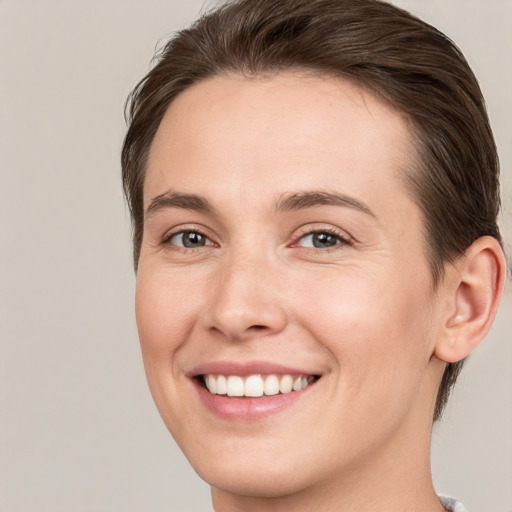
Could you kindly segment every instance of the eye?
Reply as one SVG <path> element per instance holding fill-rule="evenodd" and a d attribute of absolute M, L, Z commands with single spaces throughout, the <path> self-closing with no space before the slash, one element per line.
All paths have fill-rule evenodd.
<path fill-rule="evenodd" d="M 172 245 L 189 249 L 199 248 L 213 244 L 209 238 L 197 231 L 181 231 L 171 236 L 164 242 Z"/>
<path fill-rule="evenodd" d="M 348 245 L 350 242 L 345 238 L 335 233 L 327 231 L 316 231 L 307 234 L 301 237 L 296 245 L 302 247 L 320 249 L 328 249 L 334 247 L 338 245 Z"/>

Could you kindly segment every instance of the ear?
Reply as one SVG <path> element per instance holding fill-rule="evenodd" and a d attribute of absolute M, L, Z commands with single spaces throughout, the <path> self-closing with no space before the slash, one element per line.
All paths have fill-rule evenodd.
<path fill-rule="evenodd" d="M 446 362 L 457 362 L 468 356 L 480 343 L 485 337 L 494 321 L 503 292 L 506 278 L 506 261 L 501 247 L 497 240 L 491 237 L 485 236 L 475 241 L 460 259 L 451 267 L 447 268 L 447 274 L 441 286 L 446 294 L 446 309 L 443 318 L 442 334 L 436 343 L 434 354 L 440 359 Z"/>

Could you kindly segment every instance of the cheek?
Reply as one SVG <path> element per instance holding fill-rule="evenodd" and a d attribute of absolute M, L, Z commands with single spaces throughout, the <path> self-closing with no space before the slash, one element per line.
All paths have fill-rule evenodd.
<path fill-rule="evenodd" d="M 145 363 L 151 362 L 152 365 L 164 364 L 168 367 L 170 359 L 186 338 L 187 333 L 191 327 L 191 317 L 195 307 L 195 300 L 193 295 L 183 292 L 188 288 L 179 285 L 173 277 L 162 272 L 151 272 L 139 267 L 139 273 L 137 279 L 135 310 L 140 342 Z"/>
<path fill-rule="evenodd" d="M 196 309 L 196 300 L 193 294 L 184 292 L 186 290 L 173 275 L 168 275 L 161 269 L 153 273 L 150 268 L 139 267 L 136 291 L 136 320 L 146 376 L 151 393 L 162 418 L 173 436 L 180 436 L 180 423 L 175 419 L 186 417 L 185 405 L 180 398 L 179 387 L 184 377 L 177 367 L 180 349 L 185 345 L 193 325 L 193 319 Z"/>
<path fill-rule="evenodd" d="M 390 274 L 369 272 L 364 275 L 347 273 L 337 280 L 331 279 L 330 286 L 317 280 L 318 286 L 308 288 L 308 295 L 295 293 L 296 297 L 302 296 L 299 306 L 304 325 L 331 353 L 349 392 L 361 396 L 373 393 L 381 395 L 396 389 L 397 396 L 409 387 L 418 385 L 430 359 L 432 342 L 431 325 L 430 282 L 427 276 L 417 275 L 412 279 L 394 277 Z"/>

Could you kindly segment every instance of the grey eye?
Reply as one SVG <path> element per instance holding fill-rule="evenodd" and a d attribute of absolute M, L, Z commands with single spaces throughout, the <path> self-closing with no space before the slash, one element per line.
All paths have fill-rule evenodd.
<path fill-rule="evenodd" d="M 309 247 L 321 249 L 324 248 L 329 248 L 337 245 L 342 242 L 341 238 L 333 234 L 326 232 L 313 232 L 315 233 L 310 233 L 302 237 L 299 243 L 300 247 Z"/>
<path fill-rule="evenodd" d="M 182 231 L 172 236 L 169 240 L 170 243 L 176 246 L 194 249 L 194 248 L 198 248 L 203 247 L 207 245 L 211 245 L 211 241 L 207 237 L 196 231 Z"/>

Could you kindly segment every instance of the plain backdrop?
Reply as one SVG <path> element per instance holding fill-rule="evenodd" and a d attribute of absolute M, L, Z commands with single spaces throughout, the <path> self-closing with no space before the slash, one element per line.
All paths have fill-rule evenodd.
<path fill-rule="evenodd" d="M 202 1 L 157 0 L 0 0 L 0 259 L 0 512 L 181 512 L 211 510 L 208 487 L 192 471 L 162 424 L 147 389 L 140 356 L 133 311 L 134 279 L 131 258 L 129 218 L 121 194 L 119 154 L 124 132 L 123 103 L 129 91 L 147 70 L 156 46 L 175 30 L 188 25 L 204 7 Z M 443 422 L 437 427 L 433 439 L 433 468 L 438 491 L 459 497 L 472 512 L 512 512 L 512 300 L 510 285 L 493 332 L 468 362 Z M 502 161 L 504 211 L 502 225 L 507 239 L 511 241 L 512 204 L 512 0 L 396 0 L 398 4 L 425 18 L 452 37 L 462 48 L 480 80 L 488 105 Z"/>

